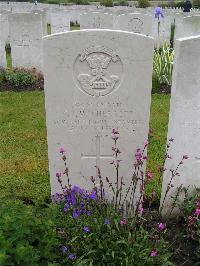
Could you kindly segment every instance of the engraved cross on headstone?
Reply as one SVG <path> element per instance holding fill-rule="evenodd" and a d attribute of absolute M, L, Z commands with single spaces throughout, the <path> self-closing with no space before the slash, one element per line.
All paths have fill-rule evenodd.
<path fill-rule="evenodd" d="M 95 140 L 96 148 L 96 154 L 81 154 L 81 156 L 83 159 L 92 158 L 96 158 L 96 165 L 99 169 L 100 167 L 100 163 L 101 159 L 105 159 L 106 158 L 112 160 L 114 159 L 113 155 L 107 154 L 109 155 L 103 154 L 101 154 L 101 145 L 100 136 L 98 133 L 95 137 L 96 141 Z M 96 177 L 98 174 L 98 169 L 96 172 Z"/>

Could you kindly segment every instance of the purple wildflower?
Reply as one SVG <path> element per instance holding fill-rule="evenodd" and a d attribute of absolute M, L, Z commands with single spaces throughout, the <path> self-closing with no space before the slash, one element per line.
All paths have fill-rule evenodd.
<path fill-rule="evenodd" d="M 76 219 L 79 217 L 80 213 L 80 211 L 76 210 L 74 210 L 72 214 L 72 216 L 75 220 Z"/>
<path fill-rule="evenodd" d="M 166 224 L 164 223 L 158 223 L 158 228 L 161 232 L 162 231 L 166 228 Z"/>
<path fill-rule="evenodd" d="M 164 18 L 164 14 L 163 13 L 162 8 L 158 7 L 156 7 L 154 11 L 155 18 L 159 19 L 160 17 Z"/>
<path fill-rule="evenodd" d="M 63 208 L 64 212 L 67 212 L 70 207 L 70 206 L 67 202 L 64 206 L 64 210 Z"/>
<path fill-rule="evenodd" d="M 90 199 L 95 200 L 97 198 L 96 191 L 94 189 L 90 195 Z"/>
<path fill-rule="evenodd" d="M 76 258 L 76 254 L 75 253 L 71 253 L 70 255 L 69 253 L 68 259 L 72 260 L 73 262 Z"/>
<path fill-rule="evenodd" d="M 92 214 L 92 212 L 87 210 L 86 212 L 85 210 L 85 214 L 88 216 L 91 216 Z"/>
<path fill-rule="evenodd" d="M 61 251 L 63 254 L 67 252 L 68 248 L 67 247 L 63 245 L 61 248 Z"/>
<path fill-rule="evenodd" d="M 104 223 L 105 224 L 109 225 L 110 224 L 110 220 L 107 218 L 105 218 Z"/>
<path fill-rule="evenodd" d="M 88 226 L 84 226 L 83 229 L 84 232 L 89 233 L 90 232 L 90 228 Z"/>
<path fill-rule="evenodd" d="M 73 193 L 82 194 L 85 192 L 84 189 L 81 188 L 77 186 L 73 186 L 71 190 Z"/>
<path fill-rule="evenodd" d="M 60 202 L 61 200 L 61 195 L 58 193 L 57 193 L 53 195 L 52 198 L 53 202 Z"/>

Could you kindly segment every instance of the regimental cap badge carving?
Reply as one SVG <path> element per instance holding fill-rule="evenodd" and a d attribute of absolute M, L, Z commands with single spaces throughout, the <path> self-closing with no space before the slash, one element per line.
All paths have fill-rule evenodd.
<path fill-rule="evenodd" d="M 77 58 L 74 65 L 74 73 L 76 82 L 79 88 L 83 91 L 90 95 L 95 96 L 103 96 L 108 94 L 118 87 L 121 81 L 122 71 L 122 63 L 118 55 L 115 54 L 112 49 L 101 46 L 93 46 L 83 50 L 82 52 Z"/>
<path fill-rule="evenodd" d="M 137 18 L 133 18 L 129 20 L 128 25 L 129 31 L 131 31 L 137 33 L 141 33 L 143 29 L 143 21 L 141 19 Z"/>

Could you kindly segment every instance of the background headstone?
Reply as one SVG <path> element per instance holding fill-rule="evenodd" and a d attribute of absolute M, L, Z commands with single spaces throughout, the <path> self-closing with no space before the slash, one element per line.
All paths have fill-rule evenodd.
<path fill-rule="evenodd" d="M 3 35 L 3 31 L 0 31 L 0 67 L 5 67 L 7 66 L 6 59 L 5 44 L 4 36 Z M 1 21 L 2 17 L 0 13 L 0 28 L 2 24 L 1 25 Z"/>
<path fill-rule="evenodd" d="M 51 15 L 51 34 L 53 34 L 63 32 L 70 31 L 70 21 L 69 12 L 63 12 L 60 11 L 56 12 L 52 12 Z"/>
<path fill-rule="evenodd" d="M 154 39 L 156 45 L 159 44 L 159 47 L 162 47 L 166 42 L 169 46 L 170 42 L 171 32 L 171 26 L 173 22 L 172 19 L 173 18 L 165 13 L 167 12 L 164 12 L 164 18 L 160 17 L 159 36 L 158 33 L 158 19 L 153 16 L 152 17 L 152 26 L 153 24 L 152 33 L 153 31 L 152 35 Z"/>
<path fill-rule="evenodd" d="M 39 70 L 42 70 L 42 39 L 43 33 L 42 22 L 42 18 L 40 14 L 30 13 L 18 13 L 9 15 L 10 34 L 11 42 L 12 67 L 17 67 L 31 68 L 35 67 Z"/>
<path fill-rule="evenodd" d="M 80 29 L 113 29 L 114 25 L 114 17 L 112 14 L 108 13 L 95 12 L 91 12 L 89 13 L 85 13 L 81 14 L 80 19 Z"/>
<path fill-rule="evenodd" d="M 130 14 L 125 14 L 117 16 L 116 18 L 115 25 L 115 29 L 118 30 L 128 31 L 141 34 L 147 35 L 151 35 L 152 33 L 152 16 L 144 14 L 134 13 L 128 13 Z"/>
<path fill-rule="evenodd" d="M 183 18 L 180 24 L 179 22 L 176 28 L 176 38 L 181 38 L 193 36 L 198 35 L 200 35 L 200 16 L 197 15 L 193 16 L 188 16 Z"/>
<path fill-rule="evenodd" d="M 31 12 L 38 14 L 40 14 L 42 18 L 42 24 L 43 32 L 43 36 L 46 36 L 47 34 L 47 16 L 46 12 L 38 10 L 34 10 Z"/>
<path fill-rule="evenodd" d="M 1 17 L 0 26 L 1 38 L 3 38 L 3 40 L 7 43 L 9 43 L 10 40 L 9 35 L 9 28 L 8 15 L 12 12 L 6 11 L 5 10 L 0 12 Z"/>

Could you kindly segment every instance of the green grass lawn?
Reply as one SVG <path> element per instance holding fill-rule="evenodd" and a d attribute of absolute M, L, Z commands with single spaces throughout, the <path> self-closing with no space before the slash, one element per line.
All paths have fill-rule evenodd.
<path fill-rule="evenodd" d="M 24 92 L 20 93 L 12 92 L 1 93 L 1 100 L 3 115 L 3 119 L 0 130 L 1 141 L 0 180 L 0 195 L 11 194 L 15 194 L 18 196 L 34 198 L 45 197 L 49 195 L 49 183 L 48 170 L 46 134 L 45 127 L 44 104 L 44 96 L 42 92 Z"/>
<path fill-rule="evenodd" d="M 48 171 L 47 146 L 46 139 L 45 117 L 44 106 L 44 92 L 1 92 L 2 121 L 0 131 L 1 141 L 0 148 L 1 152 L 0 169 L 0 195 L 12 195 L 20 198 L 43 199 L 49 197 L 50 189 Z M 152 97 L 151 118 L 150 127 L 154 129 L 154 136 L 151 140 L 149 151 L 149 158 L 148 169 L 154 173 L 155 179 L 149 184 L 148 191 L 149 193 L 154 187 L 159 193 L 161 185 L 158 174 L 157 167 L 162 161 L 162 157 L 164 153 L 168 120 L 169 100 L 169 95 L 154 94 Z"/>
<path fill-rule="evenodd" d="M 80 30 L 80 26 L 74 25 L 75 26 L 70 26 L 70 29 L 71 31 L 76 30 Z M 50 35 L 51 33 L 51 26 L 49 23 L 47 26 L 47 34 Z"/>
<path fill-rule="evenodd" d="M 51 33 L 51 25 L 49 24 L 47 24 L 47 34 L 50 35 Z"/>
<path fill-rule="evenodd" d="M 147 188 L 147 192 L 151 192 L 154 188 L 157 192 L 159 197 L 161 190 L 161 181 L 160 173 L 158 169 L 159 166 L 162 165 L 165 152 L 166 139 L 167 135 L 168 121 L 169 108 L 170 96 L 169 94 L 153 94 L 152 96 L 151 113 L 150 125 L 150 129 L 153 130 L 152 137 L 150 137 L 150 144 L 148 150 L 148 170 L 152 172 L 154 176 L 154 177 Z"/>
<path fill-rule="evenodd" d="M 76 26 L 70 26 L 70 29 L 71 31 L 76 30 L 80 30 L 80 26 L 78 26 L 74 25 Z"/>

